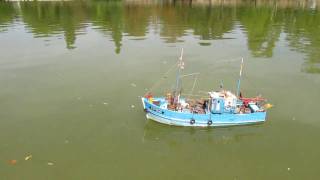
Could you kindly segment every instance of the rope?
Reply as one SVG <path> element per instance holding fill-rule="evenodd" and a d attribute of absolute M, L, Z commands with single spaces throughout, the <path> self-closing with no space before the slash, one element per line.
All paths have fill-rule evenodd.
<path fill-rule="evenodd" d="M 189 99 L 190 95 L 191 95 L 192 95 L 195 87 L 196 83 L 198 77 L 196 76 L 191 90 L 190 93 L 190 94 L 188 97 Z"/>
<path fill-rule="evenodd" d="M 177 63 L 174 63 L 166 73 L 164 73 L 164 75 L 160 80 L 153 84 L 154 85 L 150 88 L 149 89 L 144 95 L 144 96 L 151 92 L 158 86 L 162 83 L 163 80 L 165 80 L 167 75 L 176 67 L 179 62 L 175 62 Z M 226 63 L 236 61 L 240 60 L 239 59 L 239 57 L 235 57 L 237 58 L 231 58 L 226 60 L 226 58 L 220 59 L 216 61 L 213 62 L 215 63 Z M 197 80 L 197 76 L 196 78 L 191 92 L 193 92 L 195 84 Z M 216 68 L 218 68 L 217 66 Z"/>
<path fill-rule="evenodd" d="M 196 97 L 200 97 L 206 99 L 208 99 L 208 96 L 199 95 L 191 94 L 182 93 L 181 95 L 190 96 Z"/>
<path fill-rule="evenodd" d="M 163 76 L 160 80 L 153 84 L 153 86 L 143 95 L 145 96 L 149 93 L 153 91 L 153 89 L 161 84 L 164 79 L 166 79 L 166 77 L 170 72 L 171 71 L 175 68 L 178 63 L 177 61 L 176 63 L 171 66 L 173 67 L 170 67 L 168 71 L 166 73 L 165 72 Z"/>
<path fill-rule="evenodd" d="M 229 62 L 240 61 L 238 60 L 242 58 L 236 57 L 228 59 L 225 59 L 227 58 L 216 60 L 217 61 L 213 61 L 213 63 L 225 63 Z"/>
<path fill-rule="evenodd" d="M 249 86 L 253 87 L 256 91 L 258 90 L 259 91 L 260 87 L 259 89 L 251 80 L 250 81 L 247 75 L 245 74 L 244 73 L 243 79 L 247 81 L 245 82 L 248 82 Z M 257 92 L 257 93 L 258 93 L 258 92 Z"/>

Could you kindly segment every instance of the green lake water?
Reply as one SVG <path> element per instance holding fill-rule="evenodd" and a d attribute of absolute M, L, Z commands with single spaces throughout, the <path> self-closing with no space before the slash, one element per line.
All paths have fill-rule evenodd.
<path fill-rule="evenodd" d="M 319 179 L 320 159 L 320 12 L 318 0 L 311 3 L 276 3 L 239 3 L 217 4 L 165 2 L 149 3 L 130 2 L 77 1 L 69 2 L 0 2 L 0 180 L 47 180 L 135 179 L 139 180 L 192 179 L 268 179 Z M 245 62 L 241 90 L 245 96 L 263 95 L 274 107 L 268 111 L 267 122 L 259 125 L 222 128 L 195 128 L 173 127 L 146 120 L 139 97 L 155 84 L 176 62 L 182 47 L 184 48 L 185 73 L 200 72 L 194 92 L 198 94 L 218 88 L 222 80 L 226 89 L 235 90 L 240 66 L 240 58 L 244 56 Z M 162 85 L 154 88 L 154 94 L 163 95 L 172 88 L 175 72 L 171 72 Z M 189 93 L 194 82 L 186 77 L 183 81 L 184 93 Z M 32 159 L 24 160 L 27 155 L 32 155 Z M 18 160 L 14 165 L 10 160 Z"/>

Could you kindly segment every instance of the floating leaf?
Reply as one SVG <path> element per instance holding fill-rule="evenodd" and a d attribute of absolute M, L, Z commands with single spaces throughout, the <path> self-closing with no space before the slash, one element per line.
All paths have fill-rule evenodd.
<path fill-rule="evenodd" d="M 26 161 L 31 159 L 32 157 L 32 155 L 29 155 L 25 157 L 25 159 Z"/>
<path fill-rule="evenodd" d="M 265 104 L 264 107 L 267 109 L 274 107 L 272 106 L 274 105 L 267 103 L 269 104 Z"/>
<path fill-rule="evenodd" d="M 10 159 L 8 163 L 11 165 L 15 165 L 17 162 L 17 160 L 13 159 L 11 161 Z"/>

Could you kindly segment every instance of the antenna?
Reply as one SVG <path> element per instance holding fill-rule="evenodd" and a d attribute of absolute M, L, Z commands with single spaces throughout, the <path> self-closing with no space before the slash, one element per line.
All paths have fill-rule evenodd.
<path fill-rule="evenodd" d="M 241 80 L 243 65 L 244 61 L 243 57 L 241 61 L 240 70 L 239 77 L 237 87 L 237 92 L 236 94 L 239 98 L 240 94 L 240 86 Z"/>
<path fill-rule="evenodd" d="M 174 96 L 175 102 L 175 103 L 179 103 L 177 102 L 179 99 L 178 97 L 180 93 L 179 89 L 179 86 L 181 86 L 180 79 L 180 74 L 182 69 L 184 69 L 183 54 L 183 47 L 181 50 L 180 58 L 179 56 L 178 69 L 176 79 L 175 98 Z"/>

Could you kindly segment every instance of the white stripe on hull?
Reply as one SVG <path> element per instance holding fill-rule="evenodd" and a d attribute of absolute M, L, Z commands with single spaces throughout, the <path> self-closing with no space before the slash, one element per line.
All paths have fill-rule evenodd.
<path fill-rule="evenodd" d="M 160 123 L 165 124 L 177 126 L 182 126 L 201 127 L 206 127 L 211 126 L 215 127 L 222 126 L 231 126 L 242 125 L 257 124 L 262 123 L 266 120 L 260 120 L 244 121 L 240 123 L 229 123 L 213 121 L 211 125 L 206 124 L 208 123 L 202 122 L 204 123 L 199 123 L 195 122 L 194 124 L 190 124 L 190 122 L 182 119 L 172 120 L 164 118 L 148 113 L 146 114 L 147 119 L 150 119 Z"/>

